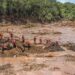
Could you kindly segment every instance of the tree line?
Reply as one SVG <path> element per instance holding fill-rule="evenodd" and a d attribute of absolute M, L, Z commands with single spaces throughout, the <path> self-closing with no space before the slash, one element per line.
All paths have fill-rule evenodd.
<path fill-rule="evenodd" d="M 14 22 L 18 22 L 16 21 L 20 22 L 35 21 L 43 23 L 45 22 L 49 22 L 63 20 L 75 20 L 75 4 L 71 3 L 68 2 L 63 4 L 63 3 L 58 2 L 55 0 L 0 0 L 0 22 L 7 21 Z"/>

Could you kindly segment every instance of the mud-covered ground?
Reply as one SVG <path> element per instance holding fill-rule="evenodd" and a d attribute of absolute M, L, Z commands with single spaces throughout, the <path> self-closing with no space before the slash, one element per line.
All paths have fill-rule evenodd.
<path fill-rule="evenodd" d="M 51 57 L 39 57 L 41 58 L 37 57 L 26 57 L 12 58 L 1 58 L 0 61 L 1 59 L 0 64 L 0 75 L 22 75 L 20 74 L 25 75 L 39 75 L 37 74 L 44 75 L 75 75 L 75 56 L 67 55 L 60 55 L 62 56 L 53 57 L 49 58 Z"/>
<path fill-rule="evenodd" d="M 11 31 L 13 32 L 15 37 L 20 39 L 22 35 L 25 35 L 26 40 L 29 40 L 32 44 L 33 42 L 33 37 L 36 36 L 37 36 L 37 43 L 39 42 L 39 38 L 41 37 L 43 41 L 43 44 L 44 44 L 46 39 L 51 39 L 51 41 L 58 41 L 60 45 L 60 49 L 59 51 L 57 47 L 56 46 L 56 50 L 51 49 L 49 48 L 45 48 L 47 49 L 43 50 L 43 46 L 44 46 L 46 45 L 39 45 L 39 43 L 36 47 L 32 48 L 29 52 L 27 49 L 24 53 L 21 53 L 21 51 L 17 49 L 14 49 L 7 51 L 4 52 L 4 54 L 3 56 L 0 52 L 0 75 L 75 75 L 75 48 L 74 50 L 75 44 L 75 29 L 74 25 L 75 23 L 65 22 L 61 22 L 63 23 L 55 23 L 41 26 L 40 24 L 40 26 L 36 25 L 37 26 L 32 25 L 28 27 L 24 26 L 25 25 L 17 26 L 1 26 L 0 28 L 0 32 L 4 33 L 4 37 L 9 36 L 7 32 L 7 31 Z M 7 56 L 9 57 L 4 57 Z"/>

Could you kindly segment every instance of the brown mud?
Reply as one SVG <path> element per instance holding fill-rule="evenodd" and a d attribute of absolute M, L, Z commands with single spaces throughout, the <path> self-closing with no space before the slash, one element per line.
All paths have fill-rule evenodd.
<path fill-rule="evenodd" d="M 20 52 L 22 51 L 18 49 L 6 50 L 2 56 L 1 51 L 0 52 L 0 75 L 75 75 L 75 48 L 74 50 L 75 44 L 75 29 L 74 25 L 75 23 L 73 22 L 64 22 L 60 23 L 55 23 L 41 26 L 41 24 L 39 28 L 39 26 L 29 27 L 25 27 L 24 25 L 18 26 L 12 26 L 14 25 L 10 26 L 11 25 L 7 26 L 1 26 L 0 28 L 0 32 L 4 33 L 5 38 L 6 37 L 10 35 L 6 32 L 8 31 L 6 30 L 11 31 L 14 33 L 15 38 L 17 38 L 21 39 L 21 37 L 24 33 L 26 40 L 30 40 L 32 44 L 33 42 L 34 35 L 35 36 L 37 36 L 37 43 L 39 43 L 39 38 L 41 37 L 43 41 L 43 44 L 44 45 L 37 44 L 36 46 L 31 46 L 33 47 L 29 50 L 26 49 L 25 52 Z M 46 39 L 51 39 L 52 42 L 58 41 L 59 43 L 59 45 L 50 46 L 46 47 L 44 44 Z M 47 48 L 44 49 L 43 45 Z"/>

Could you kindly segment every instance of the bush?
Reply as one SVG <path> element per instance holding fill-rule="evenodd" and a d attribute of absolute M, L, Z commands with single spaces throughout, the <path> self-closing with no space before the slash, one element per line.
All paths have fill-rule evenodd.
<path fill-rule="evenodd" d="M 1 1 L 0 2 L 0 18 L 1 22 L 4 21 L 9 21 L 14 22 L 19 21 L 24 22 L 28 20 L 31 21 L 31 20 L 35 20 L 41 22 L 47 22 L 56 21 L 61 19 L 74 20 L 75 20 L 75 13 L 74 15 L 75 11 L 75 4 L 71 3 L 67 3 L 63 4 L 58 2 L 55 1 L 57 0 L 3 0 Z"/>

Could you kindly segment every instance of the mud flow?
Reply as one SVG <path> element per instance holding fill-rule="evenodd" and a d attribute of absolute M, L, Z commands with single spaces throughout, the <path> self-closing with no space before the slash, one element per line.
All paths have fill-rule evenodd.
<path fill-rule="evenodd" d="M 1 26 L 0 29 L 0 75 L 75 75 L 75 34 L 75 28 L 71 26 L 67 26 L 63 25 L 64 26 L 59 25 L 55 26 L 56 25 L 48 25 L 31 27 L 28 28 L 23 25 L 19 26 L 15 26 L 11 25 L 12 26 Z M 12 34 L 9 33 L 13 32 L 12 33 Z"/>

